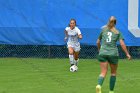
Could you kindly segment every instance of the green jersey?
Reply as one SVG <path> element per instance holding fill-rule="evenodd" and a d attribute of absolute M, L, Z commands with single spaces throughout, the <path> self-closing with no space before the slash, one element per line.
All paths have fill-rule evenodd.
<path fill-rule="evenodd" d="M 121 40 L 119 39 L 124 39 L 121 33 L 120 32 L 117 34 L 116 34 L 108 29 L 103 29 L 103 30 L 100 34 L 98 39 L 102 40 L 101 41 L 101 49 L 100 47 L 99 55 L 106 55 L 115 56 L 119 56 L 118 51 L 117 44 L 116 46 L 117 41 Z"/>

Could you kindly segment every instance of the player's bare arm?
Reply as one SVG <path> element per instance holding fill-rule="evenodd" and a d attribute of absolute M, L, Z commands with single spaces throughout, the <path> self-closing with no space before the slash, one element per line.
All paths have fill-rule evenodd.
<path fill-rule="evenodd" d="M 78 38 L 81 39 L 82 39 L 82 34 L 78 35 Z"/>
<path fill-rule="evenodd" d="M 130 61 L 131 57 L 127 50 L 126 46 L 124 42 L 124 40 L 120 39 L 120 44 L 127 57 Z"/>
<path fill-rule="evenodd" d="M 66 41 L 68 38 L 68 34 L 66 30 L 64 31 L 65 35 L 64 41 Z"/>
<path fill-rule="evenodd" d="M 96 41 L 97 45 L 98 51 L 100 50 L 100 45 L 101 47 L 100 40 L 101 39 L 97 39 L 97 43 Z"/>

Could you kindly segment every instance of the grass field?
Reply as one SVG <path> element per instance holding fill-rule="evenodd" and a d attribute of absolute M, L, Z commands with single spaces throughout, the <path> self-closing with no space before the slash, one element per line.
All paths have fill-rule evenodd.
<path fill-rule="evenodd" d="M 99 74 L 100 69 L 99 68 L 99 63 L 94 59 L 81 59 L 79 65 L 79 71 L 74 73 L 70 72 L 69 71 L 69 64 L 68 59 L 47 59 L 27 58 L 1 58 L 0 61 L 0 93 L 95 93 L 95 87 L 97 83 L 97 79 Z M 140 69 L 140 64 L 139 60 L 134 60 L 130 61 L 124 60 L 120 60 L 118 71 L 118 74 L 117 81 L 115 89 L 115 93 L 138 93 L 140 90 L 140 74 L 139 67 Z M 109 89 L 109 77 L 110 73 L 108 73 L 108 75 L 104 82 L 102 90 L 103 90 L 103 93 L 108 93 Z"/>

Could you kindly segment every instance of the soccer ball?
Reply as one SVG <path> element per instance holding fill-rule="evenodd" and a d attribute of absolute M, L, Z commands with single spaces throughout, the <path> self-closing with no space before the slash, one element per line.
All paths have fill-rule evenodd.
<path fill-rule="evenodd" d="M 75 65 L 74 65 L 70 67 L 70 71 L 72 72 L 76 72 L 78 69 L 79 68 Z"/>

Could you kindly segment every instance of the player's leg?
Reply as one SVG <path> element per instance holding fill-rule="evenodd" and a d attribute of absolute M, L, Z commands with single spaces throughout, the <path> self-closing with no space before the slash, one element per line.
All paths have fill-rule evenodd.
<path fill-rule="evenodd" d="M 98 84 L 102 86 L 103 82 L 104 79 L 107 73 L 108 69 L 108 62 L 100 62 L 100 64 L 101 72 L 98 80 Z"/>
<path fill-rule="evenodd" d="M 96 93 L 101 93 L 101 87 L 103 83 L 108 70 L 108 63 L 106 58 L 102 56 L 99 56 L 98 59 L 100 62 L 100 66 L 101 72 L 98 79 L 98 85 L 96 87 Z"/>
<path fill-rule="evenodd" d="M 79 57 L 79 52 L 74 52 L 74 57 L 75 65 L 77 66 L 78 65 Z"/>
<path fill-rule="evenodd" d="M 110 83 L 110 92 L 108 93 L 114 93 L 114 89 L 116 81 L 116 77 L 118 65 L 118 57 L 110 57 L 110 66 L 111 70 Z"/>
<path fill-rule="evenodd" d="M 100 75 L 98 79 L 98 85 L 96 87 L 96 93 L 101 93 L 101 87 L 103 83 L 108 70 L 108 62 L 100 62 L 100 65 L 101 71 Z"/>
<path fill-rule="evenodd" d="M 118 64 L 110 64 L 111 71 L 110 82 L 110 93 L 115 93 L 113 92 L 114 90 L 114 89 L 116 81 L 116 77 Z"/>
<path fill-rule="evenodd" d="M 74 57 L 75 65 L 77 66 L 79 59 L 79 52 L 81 48 L 80 47 L 80 43 L 76 43 L 74 47 Z"/>
<path fill-rule="evenodd" d="M 68 47 L 69 57 L 70 62 L 71 66 L 74 65 L 74 49 L 72 47 Z"/>

